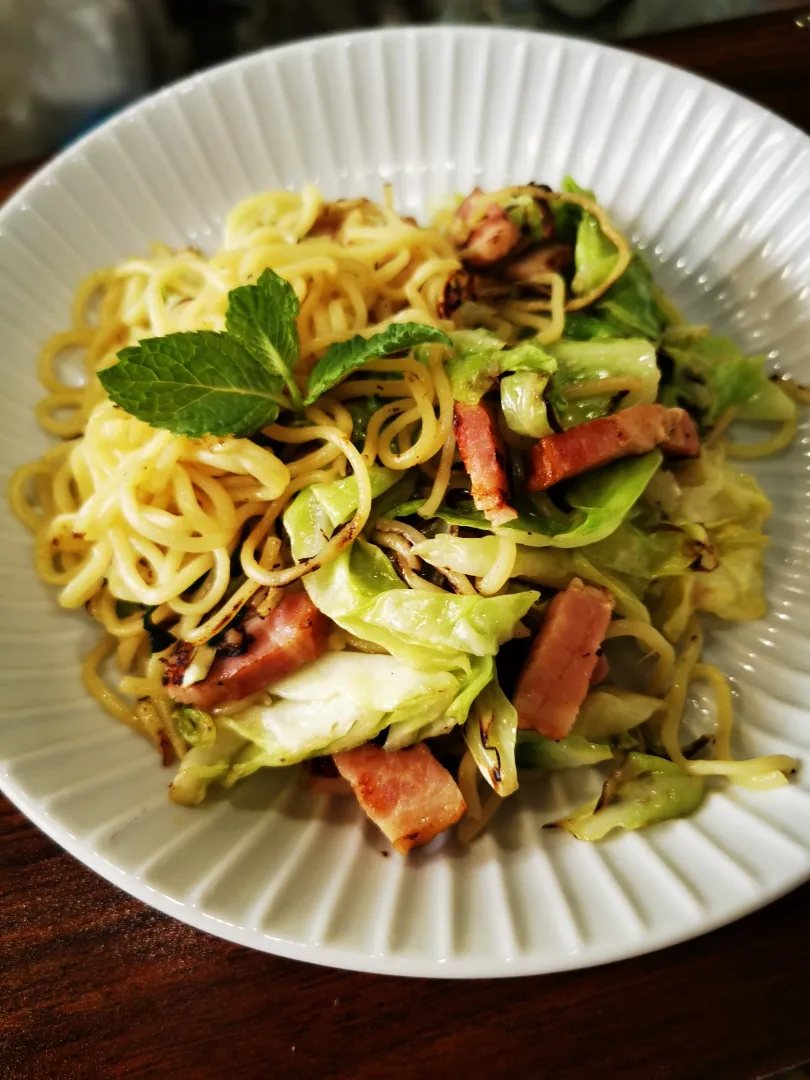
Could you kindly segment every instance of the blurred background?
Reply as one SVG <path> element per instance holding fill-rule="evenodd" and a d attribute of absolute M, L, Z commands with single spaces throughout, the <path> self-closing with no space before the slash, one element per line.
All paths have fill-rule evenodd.
<path fill-rule="evenodd" d="M 542 29 L 607 40 L 631 40 L 636 36 L 770 11 L 809 6 L 795 0 L 0 0 L 0 166 L 38 159 L 58 149 L 126 103 L 156 87 L 198 69 L 254 49 L 307 36 L 354 28 L 406 23 L 447 22 L 492 23 Z"/>

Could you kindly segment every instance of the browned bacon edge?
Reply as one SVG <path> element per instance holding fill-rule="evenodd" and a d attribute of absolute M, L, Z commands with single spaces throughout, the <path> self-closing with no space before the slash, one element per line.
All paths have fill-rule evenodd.
<path fill-rule="evenodd" d="M 666 455 L 695 458 L 700 452 L 699 436 L 693 420 L 683 409 L 665 407 L 658 404 L 639 404 L 614 414 L 578 425 L 566 431 L 546 436 L 538 441 L 529 453 L 529 468 L 526 485 L 529 492 L 543 491 L 561 481 L 602 466 L 621 457 L 645 454 L 659 445 Z"/>
<path fill-rule="evenodd" d="M 513 700 L 520 728 L 532 728 L 548 738 L 558 740 L 568 735 L 600 664 L 600 648 L 610 620 L 614 604 L 613 596 L 606 590 L 585 584 L 575 577 L 564 591 L 558 592 L 549 605 L 540 631 L 532 643 L 528 657 L 520 674 Z"/>
<path fill-rule="evenodd" d="M 518 516 L 509 503 L 508 483 L 505 466 L 505 451 L 496 427 L 496 421 L 488 406 L 483 402 L 473 405 L 456 402 L 454 406 L 454 430 L 461 458 L 472 482 L 472 496 L 476 508 L 484 512 L 489 521 L 498 526 Z"/>

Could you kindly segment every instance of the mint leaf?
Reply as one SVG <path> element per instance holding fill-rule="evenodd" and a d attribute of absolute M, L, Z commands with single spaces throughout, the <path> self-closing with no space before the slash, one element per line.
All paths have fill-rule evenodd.
<path fill-rule="evenodd" d="M 368 338 L 357 335 L 349 340 L 333 344 L 315 366 L 309 378 L 308 389 L 304 404 L 309 405 L 344 377 L 370 360 L 413 348 L 418 345 L 428 343 L 439 343 L 451 348 L 452 343 L 447 334 L 436 328 L 416 323 L 391 324 L 383 331 Z"/>
<path fill-rule="evenodd" d="M 229 334 L 255 357 L 263 362 L 271 372 L 283 379 L 289 390 L 293 405 L 301 407 L 301 395 L 292 373 L 300 358 L 300 343 L 296 320 L 299 313 L 299 301 L 293 289 L 286 280 L 268 268 L 261 275 L 255 284 L 239 287 L 230 291 L 226 319 L 226 328 Z"/>
<path fill-rule="evenodd" d="M 154 427 L 167 429 L 176 434 L 196 438 L 204 436 L 249 435 L 275 420 L 281 405 L 286 403 L 281 395 L 283 381 L 230 336 L 210 331 L 197 331 L 144 340 L 119 352 L 119 362 L 97 374 L 110 398 L 130 414 Z"/>

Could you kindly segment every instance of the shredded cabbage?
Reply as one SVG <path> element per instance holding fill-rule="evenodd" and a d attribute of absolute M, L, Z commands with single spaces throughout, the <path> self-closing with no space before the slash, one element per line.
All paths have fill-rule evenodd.
<path fill-rule="evenodd" d="M 237 756 L 230 770 L 230 780 L 238 779 L 264 766 L 287 766 L 309 757 L 351 749 L 375 737 L 384 727 L 411 724 L 417 719 L 425 727 L 444 716 L 460 690 L 460 680 L 448 672 L 418 670 L 392 656 L 344 652 L 324 654 L 272 686 L 273 704 L 250 706 L 221 722 L 249 744 L 248 752 Z M 398 744 L 409 745 L 415 739 Z"/>
<path fill-rule="evenodd" d="M 357 479 L 352 475 L 342 479 L 326 483 L 314 483 L 302 490 L 288 506 L 283 515 L 284 526 L 290 539 L 293 556 L 297 562 L 314 557 L 331 537 L 337 527 L 350 519 L 357 509 L 358 499 Z M 372 497 L 376 498 L 386 492 L 401 478 L 401 473 L 374 465 L 369 468 Z"/>
<path fill-rule="evenodd" d="M 426 669 L 443 668 L 471 672 L 470 656 L 495 656 L 500 645 L 512 637 L 516 625 L 538 598 L 538 593 L 528 591 L 486 598 L 478 595 L 460 595 L 411 590 L 403 584 L 380 549 L 360 538 L 335 560 L 304 579 L 305 587 L 317 607 L 350 633 L 381 646 L 407 663 Z"/>
<path fill-rule="evenodd" d="M 514 793 L 518 786 L 518 779 L 515 756 L 515 747 L 517 732 L 517 712 L 494 679 L 478 696 L 464 728 L 464 739 L 475 763 L 487 782 L 499 796 L 505 797 Z"/>
<path fill-rule="evenodd" d="M 610 801 L 606 801 L 604 796 L 587 804 L 567 818 L 555 823 L 581 840 L 601 841 L 614 829 L 636 830 L 669 819 L 686 816 L 696 810 L 704 797 L 704 784 L 701 778 L 685 774 L 680 767 L 665 759 L 644 754 L 631 752 L 614 783 L 615 793 Z"/>

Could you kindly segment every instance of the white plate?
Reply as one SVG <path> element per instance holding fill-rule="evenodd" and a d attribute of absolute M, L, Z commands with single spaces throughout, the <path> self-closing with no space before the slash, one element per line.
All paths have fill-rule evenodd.
<path fill-rule="evenodd" d="M 227 209 L 240 197 L 261 189 L 318 182 L 329 195 L 379 194 L 382 180 L 392 180 L 400 206 L 418 215 L 445 193 L 532 179 L 555 185 L 568 172 L 590 187 L 652 259 L 659 281 L 696 321 L 707 321 L 798 375 L 810 376 L 810 140 L 760 108 L 691 75 L 594 44 L 511 31 L 443 28 L 337 36 L 262 53 L 193 78 L 135 106 L 75 146 L 36 177 L 0 214 L 0 450 L 3 476 L 45 447 L 31 411 L 40 394 L 33 363 L 45 336 L 68 324 L 71 293 L 83 274 L 161 240 L 215 249 Z M 141 899 L 204 930 L 260 949 L 337 966 L 412 975 L 487 976 L 544 972 L 593 964 L 661 947 L 742 915 L 801 882 L 810 874 L 810 769 L 786 790 L 713 794 L 698 816 L 592 846 L 540 827 L 580 781 L 556 776 L 549 787 L 527 785 L 483 839 L 466 851 L 446 839 L 404 860 L 392 854 L 351 800 L 312 799 L 269 771 L 200 810 L 182 810 L 166 802 L 167 777 L 150 746 L 102 714 L 82 692 L 77 662 L 95 633 L 82 617 L 64 615 L 32 572 L 31 541 L 0 504 L 0 759 L 3 790 L 47 833 L 87 865 Z M 810 479 L 807 423 L 792 451 L 756 469 L 775 504 L 768 590 L 772 612 L 761 622 L 712 633 L 708 652 L 738 682 L 739 749 L 810 756 L 810 598 Z"/>

